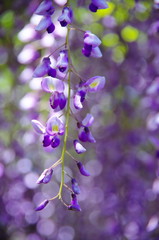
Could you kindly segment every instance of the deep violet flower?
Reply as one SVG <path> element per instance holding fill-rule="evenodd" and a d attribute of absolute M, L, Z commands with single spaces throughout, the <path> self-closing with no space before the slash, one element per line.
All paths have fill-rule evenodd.
<path fill-rule="evenodd" d="M 60 139 L 59 139 L 58 135 L 63 135 L 64 133 L 64 125 L 60 119 L 56 117 L 52 116 L 53 117 L 49 118 L 46 124 L 46 127 L 43 126 L 40 122 L 36 120 L 32 120 L 32 124 L 36 132 L 40 134 L 45 134 L 44 137 L 43 142 L 43 146 L 46 147 L 50 146 L 50 145 L 54 148 L 58 147 L 60 143 Z"/>
<path fill-rule="evenodd" d="M 89 6 L 90 11 L 95 12 L 99 9 L 104 9 L 108 8 L 108 5 L 105 0 L 92 0 L 90 5 Z"/>
<path fill-rule="evenodd" d="M 85 168 L 81 162 L 77 162 L 77 166 L 80 172 L 83 176 L 90 176 L 90 174 Z"/>
<path fill-rule="evenodd" d="M 38 179 L 36 183 L 39 184 L 43 183 L 46 184 L 49 182 L 50 182 L 53 172 L 53 171 L 52 167 L 51 169 L 45 169 L 42 173 Z"/>
<path fill-rule="evenodd" d="M 66 50 L 61 50 L 59 54 L 59 56 L 57 60 L 57 65 L 56 65 L 60 72 L 66 72 L 66 71 L 68 68 L 68 51 Z"/>
<path fill-rule="evenodd" d="M 100 43 L 101 45 L 101 40 L 94 34 L 89 31 L 86 31 L 84 35 L 84 46 L 82 50 L 83 55 L 87 57 L 93 56 L 92 57 L 98 58 L 102 57 L 102 54 L 99 48 Z"/>
<path fill-rule="evenodd" d="M 44 59 L 43 57 L 42 63 L 36 67 L 35 71 L 34 69 L 33 77 L 37 78 L 42 77 L 47 74 L 50 76 L 55 77 L 56 75 L 56 70 L 50 67 L 51 63 L 50 59 L 49 57 L 45 57 Z"/>
<path fill-rule="evenodd" d="M 73 14 L 72 9 L 68 7 L 64 7 L 62 11 L 62 15 L 58 18 L 58 20 L 60 23 L 62 27 L 68 26 L 67 25 L 72 23 Z"/>
<path fill-rule="evenodd" d="M 50 98 L 50 107 L 51 105 L 52 109 L 56 109 L 59 105 L 60 110 L 61 110 L 65 107 L 66 103 L 66 98 L 63 92 L 59 92 L 55 91 L 56 92 L 53 92 Z"/>
<path fill-rule="evenodd" d="M 68 210 L 79 211 L 81 211 L 81 209 L 79 205 L 77 200 L 77 196 L 75 194 L 71 194 L 71 203 L 68 207 Z"/>
<path fill-rule="evenodd" d="M 74 140 L 73 142 L 75 150 L 78 154 L 84 153 L 86 150 L 79 142 L 78 140 Z"/>
<path fill-rule="evenodd" d="M 72 185 L 72 189 L 75 194 L 80 194 L 80 189 L 77 182 L 75 178 L 72 178 L 71 181 Z"/>
<path fill-rule="evenodd" d="M 35 210 L 35 211 L 39 211 L 45 208 L 46 206 L 49 202 L 49 200 L 45 199 L 47 200 L 45 200 L 39 204 L 39 205 Z"/>
<path fill-rule="evenodd" d="M 85 118 L 83 120 L 79 125 L 80 125 L 79 128 L 79 132 L 78 136 L 80 141 L 85 142 L 95 143 L 96 141 L 93 136 L 89 128 L 92 124 L 94 120 L 94 118 L 91 114 L 87 114 Z"/>

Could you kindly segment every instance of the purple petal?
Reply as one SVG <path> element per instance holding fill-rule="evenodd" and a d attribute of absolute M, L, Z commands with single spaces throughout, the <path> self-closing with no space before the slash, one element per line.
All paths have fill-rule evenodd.
<path fill-rule="evenodd" d="M 86 47 L 88 45 L 91 45 L 93 48 L 99 46 L 101 44 L 101 40 L 94 34 L 88 31 L 86 33 L 85 31 L 84 38 L 84 44 L 85 42 L 86 46 L 85 45 L 84 48 L 87 49 Z"/>
<path fill-rule="evenodd" d="M 56 69 L 49 67 L 48 74 L 48 76 L 52 76 L 50 77 L 54 78 L 56 77 Z"/>
<path fill-rule="evenodd" d="M 46 77 L 42 80 L 41 85 L 43 90 L 47 92 L 51 93 L 55 91 L 62 92 L 64 91 L 64 85 L 63 81 L 60 80 L 56 78 L 48 77 Z"/>
<path fill-rule="evenodd" d="M 52 109 L 56 109 L 58 107 L 59 103 L 59 94 L 56 90 L 54 93 L 53 92 L 50 98 L 50 105 Z"/>
<path fill-rule="evenodd" d="M 51 62 L 49 58 L 44 58 L 42 62 L 39 66 L 38 65 L 34 71 L 33 76 L 33 77 L 38 78 L 38 77 L 42 77 L 46 74 L 47 74 L 48 71 L 50 67 Z"/>
<path fill-rule="evenodd" d="M 75 150 L 78 154 L 84 153 L 86 150 L 79 142 L 78 140 L 74 140 L 73 142 Z"/>
<path fill-rule="evenodd" d="M 40 15 L 45 15 L 48 10 L 50 10 L 51 7 L 52 9 L 52 2 L 47 0 L 46 0 L 42 2 L 41 3 L 38 7 L 35 12 L 35 14 Z"/>
<path fill-rule="evenodd" d="M 91 3 L 89 6 L 90 11 L 95 12 L 97 12 L 98 8 L 97 6 Z"/>
<path fill-rule="evenodd" d="M 81 97 L 79 93 L 77 92 L 74 97 L 74 107 L 77 109 L 82 109 L 83 107 L 82 103 L 81 102 Z"/>
<path fill-rule="evenodd" d="M 102 56 L 102 54 L 99 48 L 100 47 L 94 47 L 96 48 L 92 48 L 91 55 L 89 56 L 96 58 L 101 58 Z"/>
<path fill-rule="evenodd" d="M 88 140 L 88 132 L 84 129 L 86 128 L 82 127 L 79 129 L 79 135 L 78 136 L 79 140 L 83 142 L 87 142 Z M 89 130 L 89 129 L 88 128 L 88 130 Z"/>
<path fill-rule="evenodd" d="M 65 72 L 67 70 L 68 66 L 68 54 L 67 50 L 64 50 L 60 51 L 60 52 L 59 56 L 57 60 L 57 65 L 56 65 L 60 72 Z"/>
<path fill-rule="evenodd" d="M 32 125 L 35 131 L 40 134 L 45 134 L 46 130 L 46 129 L 39 121 L 35 120 L 31 120 Z"/>
<path fill-rule="evenodd" d="M 98 9 L 107 9 L 109 7 L 106 1 L 104 0 L 92 0 L 92 4 L 98 7 Z"/>
<path fill-rule="evenodd" d="M 68 210 L 77 211 L 81 211 L 81 209 L 79 205 L 80 204 L 75 204 L 77 205 L 70 205 L 68 206 Z"/>
<path fill-rule="evenodd" d="M 68 24 L 71 24 L 72 23 L 73 13 L 71 8 L 65 7 L 64 7 L 62 11 L 62 15 L 58 18 L 58 20 L 60 23 L 62 27 L 64 27 Z"/>
<path fill-rule="evenodd" d="M 47 31 L 49 34 L 53 32 L 55 30 L 55 26 L 52 22 L 47 29 Z"/>
<path fill-rule="evenodd" d="M 41 203 L 40 204 L 35 210 L 35 211 L 39 211 L 45 208 L 46 206 L 49 202 L 49 200 L 45 200 Z"/>
<path fill-rule="evenodd" d="M 90 176 L 90 174 L 85 168 L 81 162 L 77 162 L 77 165 L 81 174 L 85 176 Z"/>
<path fill-rule="evenodd" d="M 85 86 L 87 87 L 87 91 L 90 92 L 95 92 L 101 90 L 103 88 L 104 88 L 106 80 L 105 81 L 105 77 L 100 76 L 97 76 L 93 77 L 89 79 L 85 82 Z"/>
<path fill-rule="evenodd" d="M 43 183 L 46 184 L 49 182 L 50 182 L 50 181 L 52 177 L 53 171 L 52 167 L 51 169 L 45 169 L 42 173 L 38 179 L 36 183 L 39 184 Z"/>
<path fill-rule="evenodd" d="M 60 139 L 56 136 L 52 139 L 51 147 L 52 145 L 52 148 L 54 148 L 58 147 L 60 143 Z"/>
<path fill-rule="evenodd" d="M 76 180 L 77 179 L 72 178 L 71 181 L 72 185 L 72 189 L 75 194 L 80 194 L 80 189 Z"/>
<path fill-rule="evenodd" d="M 36 31 L 41 31 L 45 30 L 52 24 L 51 17 L 50 16 L 46 16 L 48 17 L 42 18 L 42 20 L 40 22 L 35 28 Z"/>
<path fill-rule="evenodd" d="M 54 117 L 49 118 L 48 122 L 47 120 L 46 129 L 47 133 L 52 136 L 59 134 L 59 135 L 63 135 L 64 133 L 64 125 L 60 119 L 56 117 L 52 116 Z"/>
<path fill-rule="evenodd" d="M 88 113 L 84 119 L 83 118 L 82 124 L 83 126 L 88 127 L 92 125 L 94 120 L 94 119 L 93 115 Z"/>
<path fill-rule="evenodd" d="M 43 147 L 47 147 L 50 146 L 52 139 L 52 137 L 48 135 L 45 135 L 43 141 Z"/>
<path fill-rule="evenodd" d="M 60 93 L 59 94 L 59 106 L 61 110 L 64 109 L 64 108 L 66 104 L 66 98 L 63 92 L 62 92 Z"/>

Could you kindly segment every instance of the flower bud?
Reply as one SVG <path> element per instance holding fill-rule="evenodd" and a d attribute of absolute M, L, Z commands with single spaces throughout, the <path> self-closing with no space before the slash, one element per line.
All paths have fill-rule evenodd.
<path fill-rule="evenodd" d="M 39 204 L 39 205 L 35 210 L 35 211 L 39 211 L 45 208 L 46 206 L 49 202 L 49 200 L 44 200 L 44 201 Z"/>
<path fill-rule="evenodd" d="M 90 174 L 85 168 L 81 162 L 77 162 L 77 165 L 81 174 L 85 176 L 90 176 Z"/>
<path fill-rule="evenodd" d="M 51 169 L 45 169 L 42 173 L 38 179 L 36 183 L 39 184 L 43 183 L 46 184 L 49 182 L 50 182 L 53 172 L 53 171 L 52 167 Z"/>
<path fill-rule="evenodd" d="M 76 180 L 77 179 L 72 178 L 71 181 L 72 185 L 72 189 L 75 194 L 80 194 L 80 189 Z"/>

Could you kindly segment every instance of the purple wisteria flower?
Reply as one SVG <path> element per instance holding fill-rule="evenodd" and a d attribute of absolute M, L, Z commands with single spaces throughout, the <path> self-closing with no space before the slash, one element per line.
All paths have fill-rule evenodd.
<path fill-rule="evenodd" d="M 35 211 L 39 211 L 45 208 L 46 206 L 49 202 L 49 200 L 45 199 L 47 200 L 45 200 L 39 204 L 39 205 L 35 210 Z"/>
<path fill-rule="evenodd" d="M 80 172 L 83 176 L 90 176 L 90 174 L 85 168 L 81 162 L 77 162 L 77 166 Z"/>
<path fill-rule="evenodd" d="M 82 103 L 84 102 L 86 95 L 89 92 L 95 92 L 100 91 L 103 87 L 104 89 L 105 83 L 105 77 L 101 76 L 95 76 L 91 78 L 86 81 L 87 82 L 81 83 L 80 82 L 79 87 L 74 97 L 74 107 L 77 109 L 82 109 L 83 107 Z"/>
<path fill-rule="evenodd" d="M 67 25 L 72 23 L 73 16 L 73 12 L 71 8 L 67 7 L 64 7 L 62 11 L 62 15 L 58 18 L 58 20 L 60 23 L 62 27 L 68 26 Z"/>
<path fill-rule="evenodd" d="M 43 79 L 41 83 L 42 89 L 46 92 L 51 93 L 50 100 L 50 104 L 51 108 L 56 109 L 59 107 L 59 110 L 61 110 L 65 107 L 66 103 L 66 98 L 63 92 L 64 90 L 64 85 L 63 81 L 60 80 L 56 78 L 47 77 Z"/>
<path fill-rule="evenodd" d="M 74 140 L 73 142 L 75 150 L 78 154 L 80 154 L 86 152 L 86 149 L 80 144 L 78 140 Z"/>
<path fill-rule="evenodd" d="M 62 121 L 58 118 L 53 116 L 49 118 L 46 124 L 46 127 L 43 126 L 40 122 L 36 120 L 32 120 L 32 123 L 33 127 L 37 133 L 41 134 L 45 134 L 44 137 L 43 142 L 43 146 L 46 147 L 50 146 L 50 145 L 54 148 L 58 147 L 60 143 L 60 139 L 59 139 L 58 135 L 63 135 L 64 133 L 64 125 Z"/>
<path fill-rule="evenodd" d="M 95 143 L 96 141 L 93 136 L 89 128 L 92 125 L 94 118 L 91 114 L 87 114 L 86 116 L 81 123 L 78 123 L 79 130 L 79 134 L 78 136 L 80 141 L 85 142 Z"/>
<path fill-rule="evenodd" d="M 33 77 L 37 78 L 42 77 L 47 74 L 48 75 L 54 77 L 56 77 L 56 70 L 50 67 L 51 63 L 50 58 L 48 57 L 44 58 L 43 58 L 42 62 L 39 66 L 38 65 L 34 71 L 33 76 Z"/>
<path fill-rule="evenodd" d="M 71 181 L 72 185 L 72 189 L 75 194 L 80 194 L 80 189 L 77 182 L 75 178 L 72 178 Z"/>
<path fill-rule="evenodd" d="M 82 50 L 83 55 L 87 57 L 93 56 L 92 57 L 98 58 L 102 57 L 102 54 L 99 48 L 100 43 L 101 45 L 101 40 L 94 34 L 89 31 L 86 31 L 84 35 L 84 46 Z"/>
<path fill-rule="evenodd" d="M 104 9 L 108 8 L 108 5 L 105 0 L 91 0 L 91 4 L 89 6 L 90 11 L 95 12 L 99 9 Z"/>
<path fill-rule="evenodd" d="M 61 50 L 59 54 L 59 56 L 57 60 L 57 64 L 56 65 L 60 72 L 66 72 L 66 71 L 68 68 L 68 51 L 66 50 Z"/>
<path fill-rule="evenodd" d="M 46 184 L 49 182 L 50 182 L 53 172 L 53 169 L 51 168 L 49 169 L 45 169 L 42 173 L 38 179 L 36 183 L 39 184 L 43 183 Z"/>
<path fill-rule="evenodd" d="M 52 1 L 48 0 L 46 0 L 42 2 L 38 7 L 35 12 L 35 14 L 44 16 L 36 27 L 35 30 L 40 31 L 47 30 L 48 33 L 52 33 L 55 29 L 55 27 L 52 21 L 51 16 L 54 12 L 55 10 L 52 4 Z"/>
<path fill-rule="evenodd" d="M 78 203 L 77 196 L 75 194 L 71 194 L 71 204 L 68 206 L 68 210 L 79 211 L 81 211 L 80 205 Z"/>

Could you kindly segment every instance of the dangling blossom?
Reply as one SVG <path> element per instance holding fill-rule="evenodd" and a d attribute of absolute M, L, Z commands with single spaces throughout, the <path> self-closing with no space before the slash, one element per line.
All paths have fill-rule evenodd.
<path fill-rule="evenodd" d="M 80 172 L 83 176 L 90 176 L 90 174 L 85 168 L 81 162 L 77 162 L 77 166 Z"/>
<path fill-rule="evenodd" d="M 36 183 L 39 184 L 43 183 L 46 184 L 49 182 L 50 182 L 53 172 L 53 169 L 51 168 L 49 169 L 45 169 L 42 173 L 38 179 Z"/>
<path fill-rule="evenodd" d="M 39 205 L 35 210 L 35 211 L 39 211 L 45 208 L 46 206 L 49 202 L 49 200 L 45 199 L 47 200 L 45 200 L 41 203 Z"/>
<path fill-rule="evenodd" d="M 68 51 L 66 50 L 61 50 L 59 56 L 57 60 L 57 64 L 56 65 L 60 72 L 66 72 L 66 71 L 68 68 Z"/>
<path fill-rule="evenodd" d="M 35 29 L 36 31 L 40 31 L 47 30 L 48 33 L 52 33 L 55 29 L 55 26 L 52 21 L 51 16 L 54 12 L 55 11 L 53 5 L 52 7 L 52 2 L 50 0 L 46 0 L 42 2 L 37 9 L 36 8 L 35 14 L 44 16 L 36 27 Z"/>
<path fill-rule="evenodd" d="M 58 18 L 58 20 L 60 23 L 62 27 L 68 26 L 67 25 L 72 23 L 73 15 L 72 9 L 68 7 L 64 7 L 62 11 L 62 15 Z"/>
<path fill-rule="evenodd" d="M 98 58 L 102 57 L 102 54 L 98 46 L 101 44 L 101 40 L 94 34 L 89 31 L 86 31 L 84 35 L 84 46 L 82 50 L 83 55 L 87 57 L 93 56 L 92 57 Z"/>
<path fill-rule="evenodd" d="M 96 141 L 93 136 L 89 128 L 92 124 L 94 120 L 94 118 L 91 114 L 87 114 L 86 116 L 80 124 L 78 124 L 79 128 L 79 132 L 78 136 L 80 141 L 85 142 L 95 143 Z"/>
<path fill-rule="evenodd" d="M 37 78 L 42 77 L 47 74 L 48 75 L 54 77 L 56 77 L 56 70 L 50 67 L 51 63 L 50 58 L 48 57 L 44 57 L 46 58 L 43 58 L 42 62 L 39 66 L 38 65 L 34 71 L 33 76 L 35 78 Z"/>
<path fill-rule="evenodd" d="M 46 147 L 50 146 L 50 145 L 54 148 L 58 147 L 60 143 L 60 139 L 59 139 L 58 135 L 63 135 L 64 133 L 64 125 L 62 121 L 58 118 L 53 116 L 49 118 L 46 124 L 46 127 L 43 126 L 40 122 L 36 120 L 32 120 L 32 124 L 35 131 L 40 134 L 45 134 L 43 141 L 43 146 Z"/>
<path fill-rule="evenodd" d="M 68 206 L 68 210 L 79 211 L 81 211 L 80 205 L 78 203 L 77 196 L 75 194 L 71 194 L 71 204 Z"/>
<path fill-rule="evenodd" d="M 73 142 L 75 150 L 78 154 L 80 154 L 86 152 L 86 149 L 80 144 L 78 140 L 74 140 Z"/>
<path fill-rule="evenodd" d="M 105 0 L 92 0 L 90 5 L 89 6 L 90 11 L 95 12 L 99 9 L 107 9 L 108 7 L 108 5 Z"/>
<path fill-rule="evenodd" d="M 42 89 L 46 92 L 51 93 L 50 100 L 50 104 L 51 108 L 56 109 L 57 109 L 58 106 L 61 111 L 65 106 L 66 104 L 66 98 L 63 92 L 64 90 L 64 85 L 63 81 L 60 80 L 56 78 L 47 77 L 43 79 L 41 83 Z"/>
<path fill-rule="evenodd" d="M 79 87 L 77 91 L 77 92 L 74 97 L 74 107 L 77 109 L 82 109 L 83 107 L 82 103 L 84 102 L 86 94 L 89 92 L 95 92 L 100 91 L 103 87 L 104 89 L 105 83 L 105 77 L 99 76 L 95 76 L 91 78 L 86 81 L 87 82 L 81 83 L 80 82 Z"/>
<path fill-rule="evenodd" d="M 72 185 L 72 189 L 75 194 L 80 194 L 80 189 L 77 182 L 75 178 L 72 178 L 71 181 Z"/>

